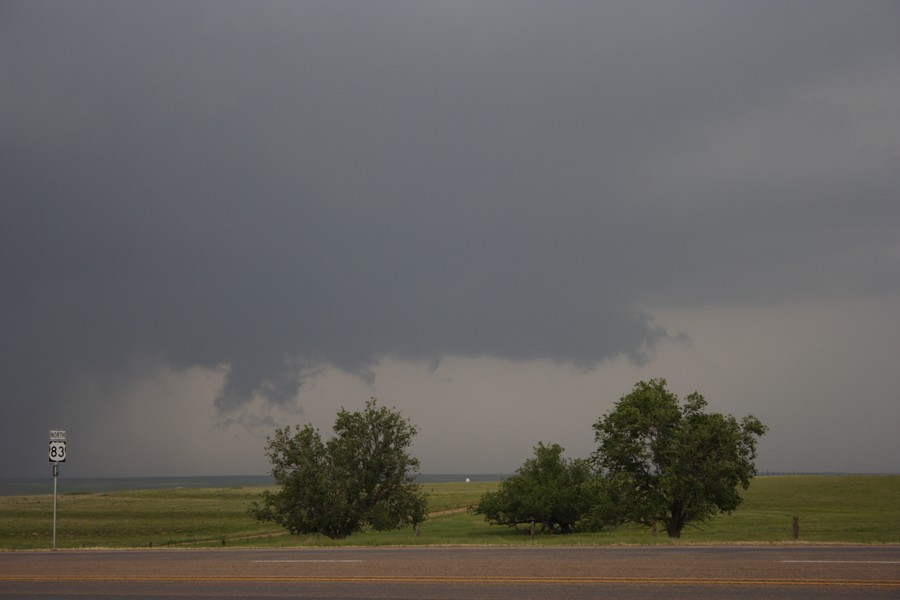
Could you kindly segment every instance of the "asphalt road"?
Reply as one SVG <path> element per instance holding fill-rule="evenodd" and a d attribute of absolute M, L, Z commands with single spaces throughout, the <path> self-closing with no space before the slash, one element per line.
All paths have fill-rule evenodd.
<path fill-rule="evenodd" d="M 900 598 L 900 546 L 736 546 L 519 548 L 445 547 L 428 548 L 87 551 L 0 552 L 0 597 L 39 598 L 276 598 L 292 597 L 327 599 L 398 598 L 420 599 L 635 598 L 748 598 Z"/>

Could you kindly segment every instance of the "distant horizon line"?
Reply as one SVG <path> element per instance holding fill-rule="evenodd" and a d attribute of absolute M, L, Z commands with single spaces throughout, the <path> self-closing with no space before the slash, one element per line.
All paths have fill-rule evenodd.
<path fill-rule="evenodd" d="M 59 494 L 85 494 L 108 493 L 142 490 L 166 490 L 188 488 L 194 489 L 273 486 L 275 482 L 271 475 L 239 475 L 139 476 L 67 477 L 61 475 L 56 482 Z M 0 496 L 34 496 L 50 494 L 54 488 L 53 476 L 44 477 L 0 478 Z M 430 473 L 417 475 L 418 484 L 427 485 L 442 483 L 481 483 L 498 482 L 509 477 L 510 473 Z M 789 476 L 898 476 L 900 473 L 874 472 L 809 472 L 789 471 L 781 472 L 766 471 L 756 477 Z"/>
<path fill-rule="evenodd" d="M 261 474 L 179 474 L 157 475 L 81 475 L 67 476 L 61 469 L 60 479 L 77 480 L 126 479 L 192 479 L 233 478 L 237 479 L 258 478 L 272 478 L 271 474 L 267 473 Z M 900 475 L 900 471 L 838 470 L 833 471 L 821 470 L 767 470 L 757 472 L 754 476 L 817 475 Z M 479 477 L 477 478 L 515 475 L 515 471 L 505 472 L 444 472 L 435 471 L 418 473 L 417 477 Z M 0 476 L 0 481 L 24 481 L 29 480 L 40 481 L 51 478 L 50 474 L 46 476 Z"/>

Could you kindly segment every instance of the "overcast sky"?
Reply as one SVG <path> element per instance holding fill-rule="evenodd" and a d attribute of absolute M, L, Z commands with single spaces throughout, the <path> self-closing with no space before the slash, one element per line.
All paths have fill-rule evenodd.
<path fill-rule="evenodd" d="M 420 430 L 413 450 L 429 473 L 512 473 L 540 441 L 563 444 L 569 456 L 587 456 L 594 448 L 592 424 L 639 380 L 662 376 L 681 398 L 697 389 L 715 412 L 757 416 L 771 428 L 758 447 L 760 471 L 900 471 L 900 4 L 893 0 L 532 2 L 522 1 L 21 1 L 0 0 L 0 477 L 48 477 L 48 430 L 68 431 L 67 476 L 264 474 L 264 439 L 278 426 L 310 422 L 328 432 L 339 408 L 360 409 L 371 395 L 401 410 Z"/>

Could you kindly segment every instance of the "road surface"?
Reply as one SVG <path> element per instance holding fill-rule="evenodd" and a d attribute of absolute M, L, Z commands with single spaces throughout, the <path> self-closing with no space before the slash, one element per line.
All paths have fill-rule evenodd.
<path fill-rule="evenodd" d="M 329 599 L 393 598 L 425 599 L 620 598 L 762 598 L 900 598 L 900 546 L 784 546 L 583 547 L 487 547 L 171 550 L 0 552 L 0 597 L 19 598 L 201 598 L 272 598 L 295 597 Z"/>

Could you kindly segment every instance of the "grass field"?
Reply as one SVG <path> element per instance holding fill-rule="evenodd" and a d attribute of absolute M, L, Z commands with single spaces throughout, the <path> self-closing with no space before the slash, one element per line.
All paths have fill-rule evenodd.
<path fill-rule="evenodd" d="M 482 492 L 496 488 L 496 483 L 426 483 L 431 511 L 438 513 L 423 524 L 419 536 L 411 529 L 382 533 L 367 530 L 338 543 L 324 537 L 287 535 L 277 526 L 259 523 L 247 515 L 246 508 L 265 488 L 180 489 L 89 494 L 63 494 L 58 497 L 57 548 L 219 546 L 393 545 L 473 544 L 526 545 L 533 543 L 527 531 L 489 525 L 464 509 L 476 504 Z M 769 543 L 792 542 L 792 517 L 799 517 L 801 542 L 900 544 L 900 476 L 775 476 L 755 478 L 744 495 L 745 501 L 735 513 L 685 531 L 678 542 L 670 542 L 663 532 L 655 539 L 647 528 L 623 527 L 607 532 L 564 535 L 536 535 L 534 543 L 544 545 L 612 544 Z M 0 550 L 43 549 L 51 547 L 52 525 L 52 496 L 0 496 Z"/>

